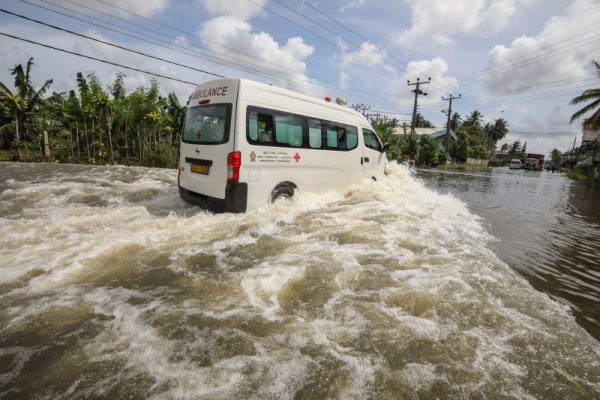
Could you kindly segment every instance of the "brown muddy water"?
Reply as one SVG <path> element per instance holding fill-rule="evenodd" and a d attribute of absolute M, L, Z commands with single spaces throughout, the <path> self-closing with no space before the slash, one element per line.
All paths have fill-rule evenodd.
<path fill-rule="evenodd" d="M 600 182 L 574 181 L 560 174 L 503 168 L 490 169 L 465 171 L 444 171 L 438 170 L 420 171 L 419 176 L 428 186 L 442 193 L 451 193 L 467 203 L 469 210 L 483 218 L 483 226 L 497 239 L 489 245 L 507 264 L 527 278 L 534 287 L 570 307 L 577 320 L 591 335 L 600 341 Z"/>
<path fill-rule="evenodd" d="M 527 249 L 504 251 L 527 236 L 510 236 L 503 242 L 500 227 L 460 193 L 469 191 L 469 180 L 433 174 L 416 178 L 401 166 L 390 166 L 388 178 L 378 182 L 365 181 L 348 193 L 317 196 L 306 193 L 250 213 L 212 215 L 185 204 L 178 197 L 175 170 L 122 167 L 0 163 L 0 399 L 87 399 L 91 398 L 210 399 L 417 399 L 442 398 L 587 399 L 600 398 L 600 343 L 577 323 L 576 303 L 566 295 L 545 290 L 534 280 L 549 265 L 544 261 L 527 271 L 519 261 L 530 257 Z M 513 184 L 491 174 L 490 186 L 511 192 Z M 564 208 L 556 226 L 568 226 L 569 213 Z M 556 282 L 572 282 L 571 278 L 555 273 Z M 568 196 L 572 186 L 556 186 Z M 586 251 L 597 255 L 597 248 L 589 244 Z M 585 225 L 597 234 L 597 225 Z M 548 245 L 556 255 L 563 251 Z M 592 290 L 589 301 L 598 301 Z"/>

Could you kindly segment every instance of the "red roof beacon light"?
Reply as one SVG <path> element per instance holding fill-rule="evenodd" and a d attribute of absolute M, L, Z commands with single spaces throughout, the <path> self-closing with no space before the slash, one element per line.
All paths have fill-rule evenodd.
<path fill-rule="evenodd" d="M 323 99 L 327 102 L 331 102 L 331 97 L 328 96 Z"/>

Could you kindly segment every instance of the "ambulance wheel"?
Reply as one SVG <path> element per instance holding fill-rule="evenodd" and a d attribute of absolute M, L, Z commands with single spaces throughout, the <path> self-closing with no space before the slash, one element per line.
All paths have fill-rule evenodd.
<path fill-rule="evenodd" d="M 293 197 L 295 189 L 295 185 L 289 182 L 285 182 L 280 184 L 274 188 L 271 194 L 271 203 L 275 202 L 277 199 L 282 198 L 286 199 Z"/>

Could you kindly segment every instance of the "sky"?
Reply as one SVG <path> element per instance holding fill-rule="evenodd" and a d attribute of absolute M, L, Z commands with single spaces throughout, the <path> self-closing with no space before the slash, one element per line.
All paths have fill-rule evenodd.
<path fill-rule="evenodd" d="M 452 110 L 465 118 L 478 109 L 486 123 L 502 117 L 509 123 L 509 135 L 499 143 L 527 142 L 527 152 L 548 155 L 554 147 L 564 151 L 581 142 L 581 122 L 569 123 L 570 116 L 581 107 L 569 105 L 570 100 L 585 90 L 599 87 L 599 80 L 591 61 L 600 61 L 600 1 L 590 0 L 189 0 L 2 0 L 0 16 L 0 81 L 12 85 L 10 69 L 33 56 L 32 82 L 38 86 L 53 78 L 51 91 L 64 92 L 76 88 L 76 73 L 95 72 L 104 87 L 113 83 L 117 72 L 125 72 L 128 91 L 157 79 L 163 95 L 174 91 L 184 104 L 196 84 L 222 76 L 247 78 L 288 88 L 317 97 L 343 98 L 352 106 L 361 106 L 366 113 L 394 118 L 409 124 L 413 108 L 415 86 L 407 83 L 426 82 L 420 87 L 427 95 L 418 97 L 418 112 L 438 127 L 445 128 L 448 103 L 444 98 L 461 96 L 452 102 Z"/>

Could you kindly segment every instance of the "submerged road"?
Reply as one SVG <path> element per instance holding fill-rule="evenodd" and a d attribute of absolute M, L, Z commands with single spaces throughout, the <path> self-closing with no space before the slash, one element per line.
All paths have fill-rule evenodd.
<path fill-rule="evenodd" d="M 302 193 L 292 199 L 250 213 L 211 215 L 183 203 L 178 197 L 175 171 L 146 168 L 0 163 L 0 399 L 42 398 L 55 399 L 118 398 L 182 399 L 465 398 L 532 398 L 590 399 L 600 397 L 600 343 L 578 324 L 571 308 L 537 288 L 498 255 L 493 229 L 456 196 L 433 190 L 402 167 L 392 166 L 385 181 L 358 184 L 350 193 L 319 196 Z"/>

